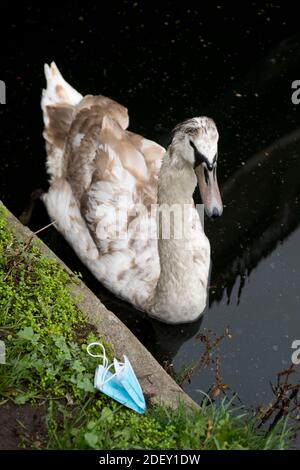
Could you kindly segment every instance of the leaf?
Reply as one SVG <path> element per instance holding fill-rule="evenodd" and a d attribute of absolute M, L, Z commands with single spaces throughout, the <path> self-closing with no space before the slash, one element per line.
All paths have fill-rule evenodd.
<path fill-rule="evenodd" d="M 34 395 L 34 393 L 33 392 L 30 392 L 26 393 L 17 395 L 14 399 L 14 403 L 18 405 L 20 405 L 24 404 L 31 399 Z"/>
<path fill-rule="evenodd" d="M 74 403 L 74 401 L 71 395 L 67 392 L 65 396 L 66 400 L 67 400 L 67 404 L 69 405 L 73 405 Z"/>
<path fill-rule="evenodd" d="M 40 374 L 42 374 L 44 372 L 46 364 L 44 363 L 42 359 L 37 359 L 32 361 L 32 367 Z"/>
<path fill-rule="evenodd" d="M 35 334 L 32 327 L 30 326 L 31 327 L 26 327 L 22 330 L 17 333 L 18 337 L 26 341 L 28 341 L 35 345 L 37 344 L 40 337 L 40 335 L 39 334 Z"/>
<path fill-rule="evenodd" d="M 74 370 L 79 373 L 81 373 L 85 371 L 87 369 L 81 364 L 83 363 L 79 360 L 78 359 L 74 360 L 71 366 L 73 370 Z"/>
<path fill-rule="evenodd" d="M 123 440 L 128 441 L 130 441 L 132 433 L 130 427 L 126 427 L 124 428 L 118 432 L 116 432 L 115 436 L 118 438 L 123 438 Z"/>
<path fill-rule="evenodd" d="M 101 416 L 101 421 L 107 421 L 109 423 L 113 421 L 114 415 L 111 409 L 107 407 L 105 407 L 102 409 Z"/>
<path fill-rule="evenodd" d="M 87 392 L 94 392 L 95 390 L 92 382 L 92 378 L 91 374 L 79 374 L 76 376 L 72 376 L 71 381 L 73 383 L 80 389 L 81 389 Z"/>
<path fill-rule="evenodd" d="M 15 399 L 15 401 L 14 399 L 15 404 L 20 405 L 25 404 L 28 400 L 29 399 L 28 396 L 24 395 L 18 395 Z"/>
<path fill-rule="evenodd" d="M 70 349 L 66 342 L 65 338 L 62 336 L 58 336 L 54 337 L 54 342 L 58 349 L 64 354 L 60 355 L 62 356 L 67 360 L 71 360 L 71 356 Z"/>
<path fill-rule="evenodd" d="M 90 421 L 89 421 L 87 425 L 87 429 L 90 431 L 96 427 L 97 423 L 96 421 L 92 420 Z"/>
<path fill-rule="evenodd" d="M 97 448 L 96 447 L 98 440 L 98 436 L 96 434 L 89 432 L 88 432 L 84 434 L 84 436 L 85 440 L 90 447 L 95 448 Z"/>

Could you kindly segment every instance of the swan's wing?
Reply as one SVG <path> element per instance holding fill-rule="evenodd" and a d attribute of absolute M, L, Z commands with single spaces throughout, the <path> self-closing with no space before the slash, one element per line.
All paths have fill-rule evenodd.
<path fill-rule="evenodd" d="M 127 131 L 126 135 L 128 139 L 137 150 L 143 155 L 147 165 L 155 163 L 158 170 L 160 169 L 161 161 L 166 150 L 160 145 L 155 142 L 145 138 L 133 132 Z"/>
<path fill-rule="evenodd" d="M 157 184 L 157 177 L 164 149 L 153 142 L 126 131 L 128 124 L 128 110 L 111 99 L 100 96 L 83 96 L 65 82 L 54 64 L 50 68 L 46 66 L 47 89 L 43 91 L 42 104 L 45 125 L 44 132 L 47 149 L 47 164 L 51 186 L 44 198 L 50 216 L 83 261 L 99 280 L 119 296 L 143 308 L 153 292 L 159 275 L 159 263 L 156 240 L 150 240 L 148 226 L 156 220 L 149 212 L 149 205 L 156 202 Z"/>
<path fill-rule="evenodd" d="M 159 273 L 159 265 L 156 239 L 150 238 L 150 233 L 156 233 L 155 209 L 152 213 L 150 205 L 156 203 L 157 191 L 157 177 L 164 149 L 156 144 L 121 128 L 117 122 L 106 115 L 102 117 L 99 109 L 93 107 L 79 110 L 69 133 L 66 151 L 67 168 L 66 174 L 85 221 L 101 256 L 101 262 L 105 268 L 105 276 L 101 281 L 118 295 L 130 300 L 141 307 L 155 287 Z"/>
<path fill-rule="evenodd" d="M 89 96 L 84 98 L 77 108 L 68 136 L 65 150 L 66 174 L 75 194 L 79 201 L 84 197 L 85 201 L 89 196 L 88 192 L 92 183 L 111 183 L 118 188 L 118 193 L 129 192 L 136 203 L 148 205 L 156 202 L 157 188 L 157 177 L 165 149 L 156 143 L 123 129 L 128 119 L 127 109 L 104 97 L 95 97 Z M 106 100 L 112 104 L 103 105 L 102 100 Z M 117 201 L 113 198 L 116 205 Z"/>

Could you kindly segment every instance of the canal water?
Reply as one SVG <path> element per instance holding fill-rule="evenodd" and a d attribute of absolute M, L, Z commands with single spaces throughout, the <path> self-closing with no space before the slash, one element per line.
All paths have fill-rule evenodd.
<path fill-rule="evenodd" d="M 292 11 L 275 2 L 257 7 L 254 2 L 240 6 L 211 4 L 200 11 L 181 6 L 174 9 L 171 2 L 165 2 L 164 7 L 145 7 L 125 1 L 108 12 L 100 12 L 97 6 L 75 10 L 71 9 L 58 16 L 49 9 L 47 17 L 38 9 L 22 6 L 21 11 L 7 22 L 7 53 L 1 64 L 1 78 L 6 84 L 7 104 L 0 106 L 1 146 L 1 176 L 0 197 L 17 216 L 21 213 L 32 190 L 39 187 L 47 188 L 41 114 L 38 106 L 43 82 L 42 62 L 55 60 L 66 78 L 82 93 L 101 93 L 112 97 L 128 107 L 130 116 L 130 128 L 164 145 L 168 144 L 171 130 L 175 124 L 188 117 L 207 114 L 216 120 L 220 135 L 218 176 L 225 209 L 222 217 L 216 221 L 205 220 L 205 230 L 211 242 L 212 256 L 209 303 L 201 319 L 196 323 L 173 327 L 148 319 L 101 287 L 81 264 L 60 235 L 52 228 L 41 234 L 42 238 L 72 269 L 82 272 L 84 280 L 109 308 L 113 310 L 134 332 L 159 361 L 177 374 L 196 362 L 204 349 L 198 333 L 221 335 L 228 328 L 231 338 L 225 338 L 220 344 L 220 369 L 223 380 L 247 407 L 267 405 L 274 396 L 269 382 L 276 383 L 276 374 L 291 365 L 292 342 L 300 337 L 300 108 L 291 102 L 292 82 L 300 77 L 300 32 Z M 203 400 L 200 391 L 208 392 L 214 380 L 214 365 L 197 371 L 182 386 L 197 401 Z M 38 203 L 30 227 L 34 230 L 46 225 L 48 220 L 44 207 Z M 195 201 L 199 202 L 199 194 L 196 190 Z M 293 380 L 299 381 L 299 371 Z M 103 29 L 103 16 L 107 27 Z"/>

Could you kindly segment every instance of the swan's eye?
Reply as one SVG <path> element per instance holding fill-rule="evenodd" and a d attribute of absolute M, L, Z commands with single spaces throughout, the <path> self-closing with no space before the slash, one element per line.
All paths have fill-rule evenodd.
<path fill-rule="evenodd" d="M 209 183 L 209 178 L 208 171 L 205 167 L 204 169 L 204 174 L 206 185 L 210 184 Z"/>
<path fill-rule="evenodd" d="M 190 140 L 189 142 L 194 151 L 194 159 L 195 157 L 194 168 L 195 168 L 204 162 L 208 162 L 205 156 L 200 152 L 199 151 L 193 142 L 193 141 Z"/>

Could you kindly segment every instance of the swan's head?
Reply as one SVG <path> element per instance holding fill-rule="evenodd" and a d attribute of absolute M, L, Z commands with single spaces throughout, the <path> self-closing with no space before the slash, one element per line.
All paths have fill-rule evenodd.
<path fill-rule="evenodd" d="M 218 139 L 219 137 L 216 125 L 212 119 L 203 116 L 189 119 L 176 126 L 174 130 L 173 144 L 180 148 L 180 156 L 193 166 L 197 178 L 201 196 L 207 215 L 213 218 L 220 216 L 223 211 L 223 206 L 218 185 L 217 178 Z"/>

